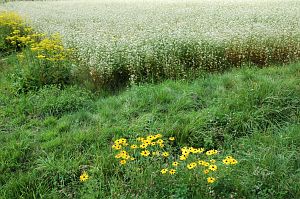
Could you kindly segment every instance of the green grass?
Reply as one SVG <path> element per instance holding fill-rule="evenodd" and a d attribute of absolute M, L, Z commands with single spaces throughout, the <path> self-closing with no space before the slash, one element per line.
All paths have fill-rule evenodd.
<path fill-rule="evenodd" d="M 135 172 L 135 176 L 130 178 L 120 169 L 112 154 L 111 143 L 115 138 L 144 135 L 150 132 L 176 136 L 178 145 L 190 145 L 195 147 L 218 148 L 223 154 L 232 154 L 240 162 L 228 176 L 223 176 L 213 187 L 216 198 L 300 198 L 299 180 L 300 174 L 300 63 L 284 66 L 277 66 L 261 69 L 253 67 L 229 71 L 223 74 L 208 75 L 191 82 L 185 81 L 168 81 L 158 84 L 145 84 L 132 87 L 113 95 L 92 94 L 81 87 L 67 87 L 63 89 L 54 86 L 46 87 L 37 91 L 15 95 L 10 77 L 14 70 L 12 65 L 15 59 L 13 55 L 1 61 L 0 87 L 1 91 L 0 98 L 0 198 L 207 198 L 212 197 L 204 187 L 194 180 L 181 177 L 176 180 L 164 178 L 151 170 L 156 168 L 155 164 L 148 165 L 146 172 Z M 79 177 L 82 170 L 87 170 L 91 178 L 85 183 L 79 183 Z"/>

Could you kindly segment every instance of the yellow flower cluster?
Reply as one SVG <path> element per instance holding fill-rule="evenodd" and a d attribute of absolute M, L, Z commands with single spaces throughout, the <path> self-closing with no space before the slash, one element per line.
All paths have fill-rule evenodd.
<path fill-rule="evenodd" d="M 5 11 L 0 13 L 0 26 L 6 26 L 10 27 L 14 29 L 17 29 L 19 26 L 24 24 L 22 19 L 21 16 L 14 12 L 9 12 Z"/>
<path fill-rule="evenodd" d="M 126 164 L 128 160 L 135 160 L 136 158 L 132 156 L 141 157 L 149 157 L 147 156 L 156 157 L 161 157 L 166 158 L 170 156 L 170 153 L 166 151 L 160 151 L 165 147 L 165 143 L 168 142 L 168 140 L 166 141 L 162 139 L 162 135 L 161 134 L 157 134 L 155 135 L 150 135 L 146 137 L 138 137 L 135 142 L 137 142 L 133 144 L 129 144 L 125 138 L 121 138 L 114 141 L 114 143 L 111 148 L 117 151 L 121 151 L 119 153 L 115 155 L 115 158 L 120 159 L 121 157 L 120 164 L 122 165 Z M 174 137 L 170 137 L 169 142 L 174 142 L 175 138 Z M 132 150 L 133 155 L 129 155 L 129 154 L 130 153 L 125 150 Z"/>
<path fill-rule="evenodd" d="M 26 32 L 19 30 L 14 30 L 11 34 L 11 35 L 6 37 L 6 39 L 11 45 L 21 47 L 25 47 L 30 45 L 36 42 L 37 40 L 41 35 L 42 34 L 30 34 L 30 32 Z"/>
<path fill-rule="evenodd" d="M 170 175 L 174 175 L 176 173 L 176 169 L 171 169 L 169 170 L 165 168 L 166 169 L 162 169 L 161 172 L 163 174 L 167 174 L 169 172 Z"/>
<path fill-rule="evenodd" d="M 36 37 L 34 36 L 32 32 L 32 28 L 28 27 L 17 13 L 11 12 L 1 12 L 0 15 L 0 27 L 3 27 L 7 29 L 10 33 L 11 34 L 6 37 L 6 39 L 10 45 L 18 47 L 23 47 L 35 42 Z"/>
<path fill-rule="evenodd" d="M 158 135 L 150 135 L 145 138 L 141 137 L 137 138 L 137 141 L 140 141 L 141 143 L 139 147 L 142 148 L 147 148 L 149 146 L 155 146 L 157 145 L 162 148 L 164 147 L 164 141 L 161 139 L 159 139 L 163 136 L 160 134 L 156 134 Z"/>
<path fill-rule="evenodd" d="M 209 150 L 206 152 L 206 156 L 207 154 L 208 156 L 217 154 L 219 152 L 216 150 Z"/>
<path fill-rule="evenodd" d="M 115 156 L 116 159 L 122 159 L 118 161 L 121 165 L 125 165 L 129 160 L 136 160 L 137 162 L 142 161 L 142 158 L 152 158 L 151 160 L 156 162 L 159 166 L 159 160 L 164 165 L 159 172 L 163 175 L 175 175 L 178 170 L 183 171 L 186 167 L 187 171 L 197 172 L 199 171 L 206 176 L 206 174 L 212 174 L 217 175 L 219 168 L 223 166 L 217 161 L 222 160 L 224 164 L 237 164 L 237 160 L 235 160 L 232 156 L 228 156 L 224 159 L 218 159 L 216 155 L 217 160 L 210 158 L 214 155 L 219 154 L 218 150 L 213 149 L 209 150 L 205 150 L 204 148 L 184 147 L 180 148 L 180 154 L 176 155 L 172 155 L 171 151 L 175 151 L 174 146 L 175 137 L 170 137 L 165 140 L 161 134 L 157 134 L 155 135 L 151 135 L 144 137 L 139 137 L 133 141 L 135 143 L 128 142 L 126 138 L 121 138 L 114 141 L 112 147 L 117 153 Z M 217 178 L 210 175 L 211 176 L 206 177 L 207 183 L 214 183 Z M 171 165 L 171 168 L 165 167 L 166 163 Z M 189 162 L 185 161 L 190 158 Z"/>
<path fill-rule="evenodd" d="M 130 156 L 124 149 L 123 151 L 122 151 L 116 155 L 115 154 L 115 158 L 119 159 L 123 159 L 118 162 L 122 165 L 126 164 L 128 160 L 133 160 L 131 161 L 135 160 L 135 158 Z"/>
<path fill-rule="evenodd" d="M 231 165 L 229 164 L 234 165 L 238 163 L 238 161 L 231 156 L 227 156 L 224 160 L 223 158 L 223 163 L 226 165 Z"/>
<path fill-rule="evenodd" d="M 13 12 L 4 12 L 0 14 L 0 27 L 5 26 L 9 28 L 11 32 L 6 38 L 7 41 L 10 45 L 15 46 L 16 49 L 20 48 L 29 47 L 31 52 L 37 59 L 41 60 L 45 60 L 53 62 L 66 60 L 72 51 L 72 49 L 64 48 L 61 38 L 59 34 L 54 34 L 48 37 L 44 35 L 46 34 L 35 33 L 32 28 L 25 24 L 22 19 L 19 15 Z"/>
<path fill-rule="evenodd" d="M 184 147 L 182 148 L 181 149 L 181 156 L 179 157 L 181 161 L 182 160 L 186 160 L 188 157 L 190 153 L 195 154 L 200 154 L 204 152 L 204 148 L 200 148 L 188 147 Z"/>
<path fill-rule="evenodd" d="M 55 34 L 48 37 L 46 37 L 41 40 L 42 41 L 36 42 L 31 44 L 31 51 L 35 53 L 37 58 L 42 60 L 55 61 L 62 61 L 66 59 L 72 50 L 64 48 L 61 38 L 59 34 Z"/>

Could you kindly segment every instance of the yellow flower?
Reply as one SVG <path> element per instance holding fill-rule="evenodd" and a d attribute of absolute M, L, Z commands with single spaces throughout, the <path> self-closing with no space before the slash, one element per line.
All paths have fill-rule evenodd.
<path fill-rule="evenodd" d="M 209 161 L 211 162 L 210 163 L 214 164 L 214 163 L 217 161 L 213 159 Z"/>
<path fill-rule="evenodd" d="M 169 171 L 170 175 L 174 175 L 176 172 L 176 170 L 174 169 L 172 169 Z"/>
<path fill-rule="evenodd" d="M 141 155 L 146 157 L 149 156 L 150 152 L 147 150 L 145 150 L 140 153 Z"/>
<path fill-rule="evenodd" d="M 126 164 L 126 160 L 120 160 L 120 164 L 122 165 Z"/>
<path fill-rule="evenodd" d="M 187 168 L 190 169 L 194 169 L 196 167 L 195 163 L 191 163 L 187 165 Z"/>
<path fill-rule="evenodd" d="M 213 155 L 218 153 L 218 151 L 216 150 L 210 150 L 206 152 L 207 157 L 208 156 Z"/>
<path fill-rule="evenodd" d="M 121 144 L 122 143 L 120 139 L 118 140 L 117 141 L 116 139 L 115 144 Z"/>
<path fill-rule="evenodd" d="M 215 178 L 211 177 L 208 177 L 207 180 L 208 183 L 214 183 L 215 182 Z"/>
<path fill-rule="evenodd" d="M 128 141 L 124 138 L 121 138 L 120 140 L 122 144 L 123 142 L 123 144 L 127 142 Z"/>
<path fill-rule="evenodd" d="M 131 145 L 130 148 L 133 149 L 135 149 L 139 147 L 136 145 Z"/>
<path fill-rule="evenodd" d="M 117 154 L 116 156 L 115 154 L 115 158 L 119 159 L 120 158 L 123 156 L 121 154 Z"/>
<path fill-rule="evenodd" d="M 180 164 L 177 162 L 173 162 L 172 165 L 176 167 Z"/>
<path fill-rule="evenodd" d="M 156 144 L 156 142 L 151 142 L 151 146 L 155 146 Z"/>
<path fill-rule="evenodd" d="M 238 163 L 237 160 L 232 158 L 230 162 L 232 165 L 233 163 L 233 165 Z"/>
<path fill-rule="evenodd" d="M 161 139 L 160 139 L 158 140 L 157 141 L 158 144 L 163 144 L 165 142 Z"/>
<path fill-rule="evenodd" d="M 126 154 L 121 156 L 123 159 L 129 159 L 130 157 L 130 156 Z"/>
<path fill-rule="evenodd" d="M 163 136 L 161 134 L 157 134 L 156 136 L 155 134 L 155 138 L 161 138 Z"/>
<path fill-rule="evenodd" d="M 156 151 L 151 153 L 153 154 L 151 155 L 155 156 L 159 156 L 160 152 L 158 151 Z"/>
<path fill-rule="evenodd" d="M 119 145 L 115 144 L 111 147 L 116 150 L 120 150 L 122 147 Z"/>
<path fill-rule="evenodd" d="M 132 157 L 129 159 L 133 161 L 136 159 Z"/>
<path fill-rule="evenodd" d="M 200 160 L 199 162 L 198 160 L 198 164 L 204 166 L 209 166 L 210 164 L 208 162 Z"/>
<path fill-rule="evenodd" d="M 198 149 L 194 148 L 190 150 L 190 152 L 195 154 L 198 153 Z"/>
<path fill-rule="evenodd" d="M 189 164 L 187 166 L 188 169 L 193 169 L 193 166 Z"/>
<path fill-rule="evenodd" d="M 169 169 L 162 169 L 161 172 L 162 174 L 166 174 L 168 170 Z"/>
<path fill-rule="evenodd" d="M 209 172 L 209 170 L 207 169 L 203 171 L 205 173 L 203 174 L 208 174 Z"/>
<path fill-rule="evenodd" d="M 217 170 L 217 165 L 210 165 L 209 168 L 210 170 L 215 171 Z"/>
<path fill-rule="evenodd" d="M 213 155 L 214 154 L 217 154 L 219 152 L 216 150 L 212 150 Z"/>
<path fill-rule="evenodd" d="M 167 157 L 169 156 L 169 153 L 168 152 L 164 152 L 163 151 L 162 156 Z"/>
<path fill-rule="evenodd" d="M 122 143 L 121 140 L 119 140 L 119 139 L 115 141 L 115 144 L 118 145 Z"/>
<path fill-rule="evenodd" d="M 210 156 L 211 155 L 217 154 L 219 152 L 216 150 L 210 150 L 206 152 L 206 155 Z"/>
<path fill-rule="evenodd" d="M 147 144 L 144 144 L 140 145 L 140 148 L 147 148 L 148 145 Z"/>
<path fill-rule="evenodd" d="M 151 141 L 149 140 L 144 140 L 143 143 L 147 145 L 151 144 Z"/>
<path fill-rule="evenodd" d="M 224 160 L 223 158 L 223 163 L 227 165 L 232 164 L 233 164 L 233 165 L 238 163 L 238 161 L 231 156 L 227 156 Z"/>
<path fill-rule="evenodd" d="M 170 141 L 174 141 L 175 139 L 175 137 L 170 137 L 169 139 Z"/>
<path fill-rule="evenodd" d="M 182 160 L 182 161 L 187 159 L 188 158 L 184 155 L 182 155 L 178 158 L 181 160 Z"/>
<path fill-rule="evenodd" d="M 195 149 L 193 147 L 189 147 L 188 150 L 189 152 L 193 152 Z"/>
<path fill-rule="evenodd" d="M 227 165 L 231 163 L 230 160 L 231 159 L 224 159 L 222 160 L 225 165 Z"/>
<path fill-rule="evenodd" d="M 181 151 L 185 151 L 188 150 L 188 147 L 184 146 L 186 147 L 182 147 L 181 150 Z"/>
<path fill-rule="evenodd" d="M 89 174 L 88 176 L 87 172 L 84 171 L 80 176 L 80 181 L 83 182 L 89 179 Z"/>
<path fill-rule="evenodd" d="M 199 159 L 198 164 L 203 166 L 204 165 L 204 161 L 200 160 Z"/>
<path fill-rule="evenodd" d="M 155 137 L 151 135 L 146 137 L 148 138 L 146 139 L 150 140 L 153 140 Z"/>
<path fill-rule="evenodd" d="M 35 57 L 39 58 L 37 59 L 42 59 L 46 57 L 43 55 L 39 55 Z"/>
<path fill-rule="evenodd" d="M 164 144 L 159 144 L 159 145 L 162 149 L 164 146 Z"/>
<path fill-rule="evenodd" d="M 186 155 L 185 156 L 189 155 L 190 152 L 187 150 L 183 150 L 182 153 L 182 155 Z"/>

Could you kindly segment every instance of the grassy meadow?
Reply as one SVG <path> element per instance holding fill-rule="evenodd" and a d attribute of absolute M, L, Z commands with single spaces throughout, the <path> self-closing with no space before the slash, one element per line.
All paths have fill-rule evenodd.
<path fill-rule="evenodd" d="M 244 0 L 187 1 L 177 0 L 138 0 L 79 1 L 17 1 L 0 4 L 0 198 L 123 198 L 159 199 L 163 198 L 184 199 L 232 198 L 241 199 L 256 198 L 300 199 L 300 28 L 300 2 L 293 0 Z"/>

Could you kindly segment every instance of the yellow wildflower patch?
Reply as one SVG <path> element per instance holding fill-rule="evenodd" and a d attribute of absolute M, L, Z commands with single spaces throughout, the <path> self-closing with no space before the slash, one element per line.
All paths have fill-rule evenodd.
<path fill-rule="evenodd" d="M 136 139 L 125 139 L 123 138 L 115 140 L 112 147 L 116 153 L 114 158 L 118 159 L 119 163 L 124 166 L 123 168 L 131 170 L 133 166 L 137 166 L 140 170 L 141 165 L 147 166 L 148 164 L 152 168 L 157 167 L 158 171 L 165 176 L 166 175 L 175 175 L 178 171 L 183 172 L 187 172 L 187 175 L 198 176 L 199 172 L 203 174 L 214 174 L 215 176 L 206 177 L 207 183 L 211 184 L 215 182 L 219 174 L 226 167 L 223 165 L 228 165 L 237 164 L 237 161 L 232 156 L 228 156 L 223 159 L 216 156 L 219 152 L 214 149 L 205 151 L 204 148 L 187 147 L 187 146 L 180 148 L 174 148 L 174 143 L 168 141 L 172 141 L 169 137 L 165 138 L 159 134 L 154 135 L 152 134 L 144 137 L 139 137 Z M 161 144 L 165 147 L 163 152 L 160 151 Z M 122 147 L 122 151 L 116 150 L 120 147 Z M 189 158 L 190 162 L 186 163 L 187 158 Z M 213 160 L 210 156 L 215 155 Z M 175 161 L 179 159 L 182 162 Z M 221 160 L 224 164 L 221 164 L 220 165 Z"/>

